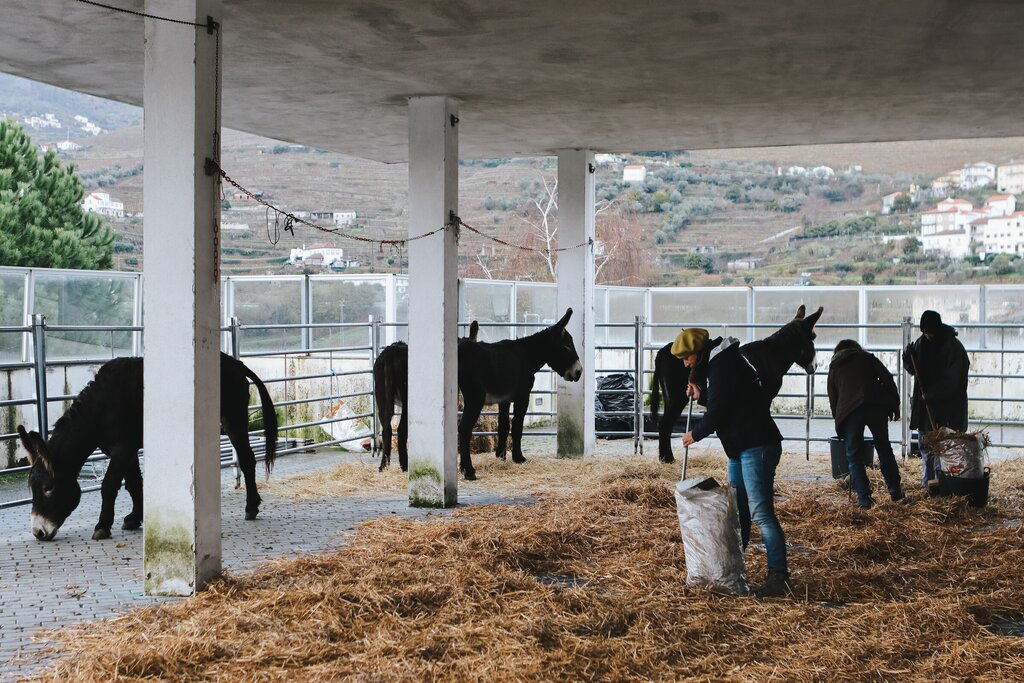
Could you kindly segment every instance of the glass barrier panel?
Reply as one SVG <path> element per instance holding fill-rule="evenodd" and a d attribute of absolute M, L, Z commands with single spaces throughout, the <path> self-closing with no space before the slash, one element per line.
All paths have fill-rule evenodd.
<path fill-rule="evenodd" d="M 34 304 L 31 313 L 44 315 L 48 326 L 132 326 L 135 308 L 135 282 L 138 276 L 127 274 L 92 274 L 34 271 Z M 132 331 L 52 331 L 47 334 L 46 342 L 47 360 L 98 359 L 132 355 Z"/>
<path fill-rule="evenodd" d="M 918 324 L 922 313 L 926 310 L 934 310 L 940 313 L 944 322 L 955 327 L 961 323 L 978 323 L 980 319 L 980 290 L 974 286 L 931 286 L 927 287 L 866 287 L 868 323 L 891 323 L 897 325 L 891 329 L 877 328 L 868 330 L 868 345 L 899 347 L 902 343 L 902 333 L 898 326 L 904 316 L 909 316 L 913 324 L 913 340 L 920 335 Z M 973 348 L 978 347 L 980 336 L 976 328 L 958 330 L 960 340 L 966 347 Z"/>
<path fill-rule="evenodd" d="M 851 339 L 861 342 L 860 331 L 856 326 L 858 322 L 860 294 L 858 288 L 789 287 L 765 289 L 756 288 L 754 298 L 755 304 L 754 321 L 759 324 L 769 324 L 780 327 L 793 320 L 800 305 L 804 305 L 807 315 L 814 313 L 819 306 L 825 308 L 819 322 L 829 324 L 849 323 L 852 327 L 822 327 L 816 330 L 816 346 L 823 350 L 831 350 L 841 339 Z M 774 333 L 777 328 L 763 327 L 756 330 L 755 338 L 762 339 Z"/>
<path fill-rule="evenodd" d="M 528 323 L 531 327 L 520 327 L 518 332 L 519 336 L 526 336 L 534 333 L 556 322 L 560 317 L 557 310 L 557 288 L 554 284 L 522 283 L 516 282 L 515 287 L 516 315 L 515 321 L 521 323 Z"/>
<path fill-rule="evenodd" d="M 0 326 L 22 326 L 25 322 L 25 290 L 26 274 L 21 272 L 0 273 Z M 22 357 L 22 348 L 24 333 L 0 333 L 0 362 L 19 362 Z"/>
<path fill-rule="evenodd" d="M 512 299 L 512 282 L 495 282 L 476 280 L 465 280 L 463 286 L 463 310 L 459 320 L 470 321 L 476 320 L 480 324 L 479 341 L 492 342 L 524 335 L 524 333 L 508 326 L 495 325 L 492 323 L 507 323 L 513 321 Z"/>
<path fill-rule="evenodd" d="M 269 279 L 263 280 L 232 280 L 235 315 L 242 326 L 251 326 L 301 323 L 302 295 L 302 279 Z M 241 353 L 283 352 L 300 350 L 302 346 L 302 331 L 298 328 L 285 329 L 246 329 L 241 334 Z"/>
<path fill-rule="evenodd" d="M 747 288 L 685 288 L 650 289 L 651 303 L 650 323 L 668 323 L 678 327 L 672 328 L 651 328 L 649 334 L 649 344 L 666 344 L 674 339 L 680 328 L 696 324 L 714 326 L 708 329 L 713 336 L 728 334 L 744 339 L 746 329 L 735 325 L 744 325 L 747 321 Z"/>
<path fill-rule="evenodd" d="M 312 333 L 313 348 L 337 348 L 367 346 L 372 344 L 372 332 L 368 321 L 371 315 L 383 320 L 386 304 L 386 285 L 382 279 L 310 279 L 311 324 L 344 323 L 365 323 L 366 327 L 332 328 L 313 328 Z"/>

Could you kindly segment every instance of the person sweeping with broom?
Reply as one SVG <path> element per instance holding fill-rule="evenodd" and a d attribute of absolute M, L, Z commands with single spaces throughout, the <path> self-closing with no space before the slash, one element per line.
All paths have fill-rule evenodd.
<path fill-rule="evenodd" d="M 709 339 L 708 330 L 690 327 L 678 333 L 670 352 L 692 370 L 686 393 L 707 408 L 700 424 L 683 435 L 683 446 L 688 447 L 713 433 L 717 434 L 728 457 L 728 477 L 739 511 L 743 549 L 748 545 L 752 521 L 758 524 L 766 548 L 768 571 L 765 583 L 755 588 L 754 594 L 761 597 L 782 596 L 790 592 L 785 538 L 774 509 L 774 477 L 782 452 L 782 436 L 770 413 L 770 400 L 765 397 L 753 367 L 740 353 L 738 340 L 732 337 Z"/>
<path fill-rule="evenodd" d="M 922 461 L 922 487 L 926 488 L 937 479 L 935 458 L 926 445 L 926 436 L 941 426 L 959 432 L 965 432 L 968 425 L 968 403 L 967 390 L 970 361 L 955 329 L 943 323 L 940 314 L 933 310 L 925 310 L 920 319 L 921 337 L 908 345 L 902 354 L 903 368 L 915 377 L 910 426 L 919 430 L 919 442 Z"/>

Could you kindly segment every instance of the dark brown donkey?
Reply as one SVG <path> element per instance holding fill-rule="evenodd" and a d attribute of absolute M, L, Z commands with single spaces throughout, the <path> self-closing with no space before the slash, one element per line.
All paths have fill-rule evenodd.
<path fill-rule="evenodd" d="M 81 496 L 78 475 L 87 458 L 97 447 L 111 459 L 101 486 L 102 500 L 101 514 L 93 535 L 96 540 L 109 538 L 114 516 L 114 502 L 123 481 L 133 503 L 132 512 L 124 518 L 122 529 L 139 529 L 143 520 L 143 487 L 138 452 L 143 444 L 143 358 L 115 358 L 101 366 L 93 380 L 83 389 L 67 412 L 56 423 L 48 441 L 44 441 L 38 432 L 28 432 L 20 424 L 17 429 L 31 461 L 29 480 L 32 496 L 31 531 L 38 540 L 51 540 L 67 518 L 78 506 Z M 265 465 L 268 475 L 274 462 L 278 427 L 273 403 L 265 386 L 258 376 L 240 361 L 221 353 L 221 426 L 236 450 L 246 486 L 246 520 L 256 519 L 261 501 L 255 482 L 255 455 L 249 443 L 248 430 L 249 381 L 253 381 L 260 395 L 266 443 Z"/>
<path fill-rule="evenodd" d="M 499 341 L 495 343 L 467 342 L 460 345 L 458 351 L 458 368 L 459 388 L 463 396 L 464 410 L 459 425 L 459 441 L 460 469 L 468 481 L 476 478 L 470 455 L 470 440 L 473 428 L 484 404 L 497 404 L 499 409 L 496 456 L 504 460 L 509 429 L 509 412 L 511 404 L 516 404 L 511 426 L 513 462 L 520 463 L 525 461 L 521 448 L 522 429 L 536 374 L 545 364 L 568 381 L 578 381 L 583 369 L 572 336 L 565 328 L 572 314 L 571 307 L 557 323 L 537 333 L 520 339 Z"/>
<path fill-rule="evenodd" d="M 799 365 L 809 374 L 814 373 L 815 351 L 813 328 L 824 310 L 821 306 L 816 312 L 805 318 L 805 305 L 800 305 L 794 319 L 765 339 L 747 343 L 740 347 L 740 352 L 755 370 L 760 386 L 751 389 L 763 391 L 769 400 L 774 399 L 780 391 L 783 378 L 793 364 Z M 674 460 L 671 444 L 673 425 L 687 404 L 686 389 L 691 374 L 682 361 L 670 353 L 672 344 L 668 343 L 656 353 L 651 395 L 650 408 L 652 420 L 659 426 L 659 459 L 670 464 Z M 658 414 L 662 394 L 665 399 L 665 411 L 659 420 Z"/>

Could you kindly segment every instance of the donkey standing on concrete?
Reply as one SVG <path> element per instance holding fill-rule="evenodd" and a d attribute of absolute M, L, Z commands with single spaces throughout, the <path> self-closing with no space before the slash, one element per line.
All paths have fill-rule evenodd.
<path fill-rule="evenodd" d="M 794 319 L 765 339 L 752 342 L 740 346 L 740 353 L 755 370 L 763 391 L 769 399 L 774 399 L 780 391 L 783 378 L 793 364 L 799 365 L 809 374 L 814 372 L 815 353 L 813 328 L 823 312 L 823 306 L 805 319 L 805 305 L 800 305 Z M 659 460 L 666 463 L 674 462 L 671 442 L 673 426 L 687 404 L 686 388 L 691 379 L 691 372 L 685 366 L 682 360 L 671 355 L 671 341 L 656 353 L 650 405 L 652 419 L 659 427 Z M 665 398 L 665 411 L 659 420 L 658 412 L 662 393 Z"/>
<path fill-rule="evenodd" d="M 101 487 L 102 501 L 100 517 L 93 534 L 93 540 L 109 538 L 114 518 L 114 503 L 123 480 L 134 507 L 124 519 L 122 529 L 137 530 L 143 522 L 143 483 L 138 452 L 143 444 L 143 358 L 116 358 L 102 365 L 93 380 L 83 389 L 67 412 L 56 423 L 48 440 L 44 441 L 39 433 L 18 425 L 17 430 L 31 462 L 29 481 L 32 494 L 31 526 L 33 535 L 40 540 L 51 540 L 67 518 L 78 506 L 81 496 L 78 474 L 87 459 L 97 447 L 110 458 Z M 260 395 L 266 443 L 265 464 L 268 476 L 274 461 L 278 428 L 274 405 L 264 384 L 256 374 L 240 361 L 221 353 L 221 426 L 236 450 L 246 486 L 246 520 L 256 519 L 261 501 L 255 482 L 255 455 L 249 443 L 248 432 L 249 378 L 253 381 Z"/>
<path fill-rule="evenodd" d="M 571 307 L 555 325 L 522 339 L 505 340 L 494 343 L 467 342 L 459 346 L 458 363 L 459 387 L 463 395 L 464 409 L 459 425 L 459 439 L 460 469 L 468 481 L 476 478 L 470 455 L 470 439 L 473 428 L 484 404 L 497 404 L 499 409 L 496 457 L 503 459 L 506 455 L 510 405 L 515 402 L 515 410 L 511 425 L 513 462 L 525 462 L 521 448 L 522 431 L 536 372 L 546 364 L 567 381 L 578 381 L 582 374 L 583 369 L 571 335 L 565 328 L 572 314 Z"/>

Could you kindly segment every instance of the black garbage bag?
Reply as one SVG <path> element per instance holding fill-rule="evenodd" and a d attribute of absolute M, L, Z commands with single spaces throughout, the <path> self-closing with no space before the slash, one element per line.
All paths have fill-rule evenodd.
<path fill-rule="evenodd" d="M 597 378 L 596 385 L 598 392 L 595 401 L 595 427 L 599 438 L 630 438 L 634 430 L 634 415 L 636 408 L 635 383 L 632 374 L 619 373 Z M 626 432 L 622 434 L 606 434 L 609 432 Z M 611 393 L 599 393 L 606 390 Z"/>

